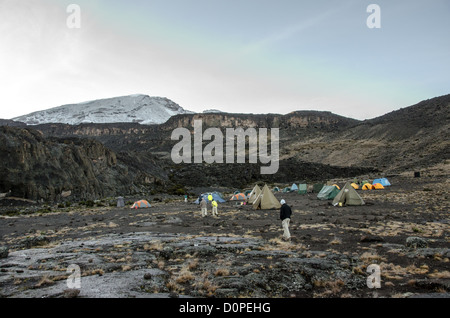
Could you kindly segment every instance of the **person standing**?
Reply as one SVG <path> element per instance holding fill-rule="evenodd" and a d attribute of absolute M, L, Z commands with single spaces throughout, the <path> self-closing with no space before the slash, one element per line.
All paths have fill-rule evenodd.
<path fill-rule="evenodd" d="M 206 217 L 207 215 L 207 203 L 205 199 L 203 198 L 200 199 L 200 204 L 202 217 Z"/>
<path fill-rule="evenodd" d="M 283 198 L 280 202 L 281 206 L 280 211 L 280 218 L 282 222 L 282 227 L 284 232 L 283 235 L 283 239 L 287 241 L 291 240 L 291 236 L 289 230 L 289 225 L 292 213 L 292 211 L 289 205 L 288 206 Z"/>
<path fill-rule="evenodd" d="M 214 199 L 212 202 L 212 215 L 214 216 L 218 216 L 218 204 Z"/>

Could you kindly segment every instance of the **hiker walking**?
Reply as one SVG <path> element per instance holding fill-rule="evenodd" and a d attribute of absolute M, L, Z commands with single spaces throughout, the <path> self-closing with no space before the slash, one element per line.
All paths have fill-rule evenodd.
<path fill-rule="evenodd" d="M 282 227 L 284 232 L 283 235 L 283 239 L 287 241 L 289 241 L 291 237 L 289 230 L 289 226 L 290 220 L 292 213 L 291 207 L 287 205 L 284 199 L 283 198 L 280 202 L 281 206 L 280 211 L 280 218 L 282 222 Z"/>
<path fill-rule="evenodd" d="M 214 199 L 212 202 L 212 215 L 214 216 L 218 216 L 218 204 Z"/>
<path fill-rule="evenodd" d="M 200 204 L 202 217 L 206 217 L 207 215 L 207 203 L 205 199 L 203 198 L 200 199 Z"/>

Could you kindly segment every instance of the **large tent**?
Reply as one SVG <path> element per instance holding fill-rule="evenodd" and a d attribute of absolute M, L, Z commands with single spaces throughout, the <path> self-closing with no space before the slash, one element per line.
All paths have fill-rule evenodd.
<path fill-rule="evenodd" d="M 270 209 L 277 209 L 281 208 L 281 204 L 280 203 L 273 194 L 270 190 L 267 185 L 265 185 L 262 190 L 260 194 L 254 202 L 253 205 L 253 209 L 259 209 L 263 210 Z"/>
<path fill-rule="evenodd" d="M 214 201 L 221 203 L 227 202 L 226 201 L 222 196 L 220 193 L 216 192 L 211 192 L 213 193 L 205 193 L 200 195 L 194 203 L 199 205 L 200 201 L 199 199 L 201 198 L 207 201 L 209 201 L 208 198 L 209 195 L 212 195 Z"/>
<path fill-rule="evenodd" d="M 351 186 L 351 183 L 347 182 L 346 184 L 336 196 L 333 201 L 332 203 L 334 206 L 339 205 L 363 205 L 365 204 L 364 200 L 360 197 L 356 190 Z"/>
<path fill-rule="evenodd" d="M 327 200 L 334 199 L 339 192 L 339 191 L 338 187 L 334 185 L 330 186 L 326 186 L 325 184 L 317 196 L 318 199 L 323 200 Z"/>
<path fill-rule="evenodd" d="M 254 202 L 260 194 L 261 192 L 260 186 L 256 185 L 255 186 L 251 192 L 248 196 L 247 202 L 250 204 L 253 204 Z"/>

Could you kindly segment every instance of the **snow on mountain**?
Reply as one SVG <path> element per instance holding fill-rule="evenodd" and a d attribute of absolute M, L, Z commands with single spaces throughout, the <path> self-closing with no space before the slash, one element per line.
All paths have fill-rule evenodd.
<path fill-rule="evenodd" d="M 103 99 L 74 104 L 65 105 L 17 117 L 12 120 L 23 122 L 29 125 L 35 125 L 49 123 L 62 123 L 74 125 L 85 123 L 105 123 L 128 122 L 134 122 L 142 124 L 160 124 L 165 122 L 171 117 L 178 114 L 182 114 L 191 113 L 172 101 L 166 98 L 137 94 L 133 95 Z"/>

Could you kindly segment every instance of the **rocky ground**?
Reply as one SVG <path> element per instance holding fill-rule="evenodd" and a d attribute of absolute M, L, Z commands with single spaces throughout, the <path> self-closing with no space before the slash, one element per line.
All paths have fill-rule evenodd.
<path fill-rule="evenodd" d="M 152 208 L 135 210 L 98 203 L 90 206 L 75 203 L 70 206 L 38 207 L 9 199 L 1 200 L 0 233 L 0 296 L 11 298 L 71 297 L 95 298 L 106 297 L 147 297 L 151 298 L 184 297 L 249 298 L 332 297 L 361 298 L 388 297 L 449 297 L 450 286 L 449 183 L 447 175 L 423 175 L 420 179 L 406 174 L 389 178 L 393 186 L 385 189 L 367 192 L 358 191 L 367 204 L 359 207 L 333 207 L 330 201 L 317 201 L 316 194 L 276 193 L 278 199 L 284 198 L 294 211 L 291 224 L 292 242 L 286 242 L 281 239 L 282 232 L 278 210 L 256 210 L 230 202 L 219 204 L 219 216 L 202 218 L 199 207 L 179 197 L 163 198 L 149 197 Z M 373 264 L 379 265 L 382 288 L 369 288 L 367 268 Z M 81 277 L 79 282 L 75 279 L 78 272 Z M 130 202 L 136 198 L 125 198 Z"/>

